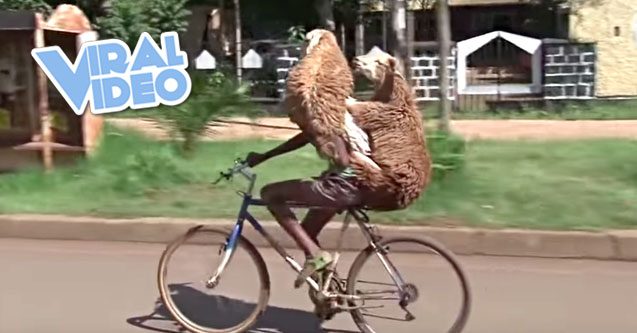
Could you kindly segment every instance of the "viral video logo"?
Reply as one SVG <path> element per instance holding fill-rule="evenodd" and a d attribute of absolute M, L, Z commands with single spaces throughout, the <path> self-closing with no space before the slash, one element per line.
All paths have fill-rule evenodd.
<path fill-rule="evenodd" d="M 186 71 L 188 61 L 185 52 L 180 51 L 177 32 L 166 32 L 161 35 L 161 49 L 147 33 L 142 33 L 131 57 L 130 49 L 123 41 L 113 39 L 89 42 L 82 45 L 73 65 L 58 45 L 33 49 L 31 54 L 77 115 L 82 115 L 89 101 L 94 115 L 121 111 L 128 108 L 137 109 L 156 107 L 161 104 L 172 106 L 184 102 L 191 92 L 191 80 Z"/>

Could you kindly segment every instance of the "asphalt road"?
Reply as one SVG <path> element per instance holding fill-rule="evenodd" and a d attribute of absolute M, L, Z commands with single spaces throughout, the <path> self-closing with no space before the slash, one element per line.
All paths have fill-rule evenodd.
<path fill-rule="evenodd" d="M 149 244 L 0 239 L 0 333 L 77 332 L 179 332 L 178 327 L 167 318 L 165 309 L 159 303 L 155 279 L 157 261 L 164 246 Z M 471 317 L 465 332 L 497 333 L 526 332 L 592 332 L 637 333 L 637 263 L 492 257 L 460 257 L 470 276 L 474 299 Z M 292 289 L 293 273 L 272 251 L 263 249 L 263 254 L 269 267 L 272 284 L 270 307 L 253 332 L 286 333 L 331 331 L 336 332 L 357 332 L 348 314 L 341 314 L 323 325 L 313 316 L 306 289 L 296 290 Z M 407 275 L 429 279 L 423 286 L 420 297 L 435 305 L 425 306 L 416 313 L 422 321 L 416 326 L 394 321 L 380 321 L 378 332 L 402 333 L 441 332 L 447 314 L 445 306 L 453 306 L 453 280 L 443 273 L 442 266 L 412 255 L 402 254 L 395 259 L 400 269 Z M 237 278 L 228 279 L 226 284 L 234 290 L 248 291 L 252 277 L 245 259 L 237 258 Z M 354 255 L 346 254 L 345 261 L 350 262 Z M 369 277 L 380 271 L 372 269 Z M 421 313 L 433 315 L 422 319 Z M 187 267 L 183 271 L 193 271 Z"/>

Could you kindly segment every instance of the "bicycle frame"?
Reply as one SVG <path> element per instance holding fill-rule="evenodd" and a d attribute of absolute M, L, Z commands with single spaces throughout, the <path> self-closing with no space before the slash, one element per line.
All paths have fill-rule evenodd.
<path fill-rule="evenodd" d="M 209 289 L 218 285 L 219 279 L 232 257 L 242 233 L 246 219 L 253 226 L 255 230 L 263 236 L 277 253 L 299 274 L 303 267 L 297 262 L 293 258 L 278 241 L 273 238 L 249 211 L 249 206 L 268 206 L 262 199 L 253 198 L 252 193 L 257 176 L 247 170 L 245 164 L 236 166 L 227 173 L 221 175 L 229 178 L 236 173 L 240 173 L 249 180 L 248 190 L 242 193 L 243 199 L 236 223 L 229 236 L 224 248 L 225 252 L 222 261 L 217 270 L 207 282 Z M 370 225 L 366 224 L 367 216 L 361 216 L 351 209 L 347 211 L 338 242 L 336 254 L 329 268 L 329 275 L 323 286 L 309 276 L 307 281 L 313 290 L 321 293 L 328 298 L 340 298 L 352 301 L 370 299 L 388 299 L 381 296 L 370 297 L 329 293 L 328 289 L 339 259 L 345 232 L 349 226 L 352 217 L 354 217 L 362 232 L 390 275 L 401 296 L 403 295 L 405 283 L 403 279 L 392 263 L 387 260 L 384 251 L 377 244 L 377 239 Z M 290 208 L 321 208 L 299 204 L 289 203 Z"/>

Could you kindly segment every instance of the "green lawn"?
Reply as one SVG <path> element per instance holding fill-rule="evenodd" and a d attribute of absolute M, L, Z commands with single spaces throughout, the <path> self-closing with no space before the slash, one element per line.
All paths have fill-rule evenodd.
<path fill-rule="evenodd" d="M 452 114 L 452 119 L 541 119 L 564 120 L 632 120 L 637 119 L 637 100 L 600 101 L 562 102 L 554 102 L 552 106 L 540 109 L 535 107 L 526 107 L 521 110 L 499 109 L 492 111 L 457 111 Z M 423 106 L 423 112 L 426 119 L 436 119 L 438 115 L 437 103 L 425 103 Z"/>
<path fill-rule="evenodd" d="M 433 183 L 422 198 L 407 210 L 373 215 L 375 221 L 386 223 L 454 223 L 491 227 L 513 227 L 559 229 L 637 228 L 637 141 L 619 140 L 595 140 L 566 142 L 512 142 L 480 141 L 468 143 L 465 168 Z M 265 150 L 276 145 L 275 141 L 252 141 L 203 143 L 193 159 L 183 159 L 176 154 L 170 144 L 148 140 L 137 135 L 108 128 L 106 138 L 96 156 L 76 167 L 58 170 L 47 176 L 36 170 L 0 176 L 0 213 L 53 213 L 112 216 L 235 217 L 240 198 L 234 193 L 245 184 L 237 179 L 233 183 L 216 186 L 210 185 L 220 171 L 231 165 L 233 159 L 253 150 Z M 301 150 L 268 162 L 256 169 L 259 175 L 259 186 L 272 181 L 316 175 L 325 165 L 309 146 Z M 269 217 L 264 210 L 256 210 L 258 216 Z"/>
<path fill-rule="evenodd" d="M 501 109 L 493 111 L 457 111 L 452 114 L 452 119 L 543 119 L 566 120 L 632 120 L 637 119 L 637 100 L 620 100 L 616 101 L 590 101 L 555 103 L 552 107 L 541 109 L 530 107 L 525 108 L 520 111 Z M 108 114 L 107 117 L 112 118 L 137 118 L 141 117 L 154 118 L 160 117 L 159 111 L 152 109 L 145 110 L 127 110 L 123 112 Z M 431 120 L 438 118 L 438 107 L 436 102 L 425 102 L 422 106 L 422 111 L 426 119 Z M 286 117 L 285 113 L 272 116 L 282 117 Z M 237 114 L 240 116 L 245 114 Z"/>

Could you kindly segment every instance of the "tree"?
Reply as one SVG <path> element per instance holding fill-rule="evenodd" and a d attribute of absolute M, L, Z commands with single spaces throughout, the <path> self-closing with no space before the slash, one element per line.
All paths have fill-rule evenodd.
<path fill-rule="evenodd" d="M 110 2 L 110 7 L 106 8 L 106 15 L 97 19 L 97 24 L 102 35 L 108 38 L 116 38 L 122 40 L 132 49 L 135 47 L 138 39 L 142 32 L 147 32 L 157 41 L 162 32 L 175 31 L 181 34 L 187 30 L 187 20 L 190 13 L 185 7 L 188 0 L 153 0 L 144 2 L 140 2 L 135 0 L 114 0 Z"/>
<path fill-rule="evenodd" d="M 395 57 L 397 58 L 399 67 L 403 73 L 408 78 L 411 76 L 409 72 L 410 70 L 410 61 L 407 46 L 407 16 L 406 0 L 391 0 L 392 40 L 391 47 Z"/>
<path fill-rule="evenodd" d="M 449 80 L 448 60 L 450 52 L 451 37 L 449 8 L 447 0 L 440 1 L 437 1 L 437 23 L 440 64 L 439 73 L 439 82 L 440 86 L 439 93 L 440 104 L 439 105 L 439 114 L 440 118 L 439 127 L 443 132 L 448 133 L 450 130 L 451 103 L 449 99 Z"/>
<path fill-rule="evenodd" d="M 183 33 L 187 31 L 188 23 L 188 18 L 191 13 L 186 8 L 188 0 L 153 0 L 148 2 L 147 1 L 149 7 L 147 13 L 150 27 L 151 26 L 160 33 L 164 32 L 175 31 L 179 33 Z"/>
<path fill-rule="evenodd" d="M 336 29 L 333 10 L 334 0 L 315 0 L 315 5 L 319 15 L 320 21 L 321 26 L 326 29 L 331 31 L 335 31 Z"/>
<path fill-rule="evenodd" d="M 75 3 L 84 13 L 91 23 L 95 23 L 99 17 L 105 16 L 105 10 L 104 6 L 107 0 L 76 0 Z M 57 0 L 60 2 L 65 2 L 62 0 Z"/>
<path fill-rule="evenodd" d="M 121 40 L 127 44 L 132 51 L 135 46 L 142 32 L 147 32 L 153 36 L 157 35 L 157 30 L 151 26 L 147 18 L 144 7 L 139 2 L 132 0 L 116 0 L 111 2 L 110 7 L 106 9 L 106 16 L 97 19 L 97 23 L 102 37 L 109 38 L 115 38 Z"/>
<path fill-rule="evenodd" d="M 51 6 L 44 0 L 0 0 L 0 10 L 13 11 L 33 11 L 41 13 L 48 15 L 52 12 Z"/>

